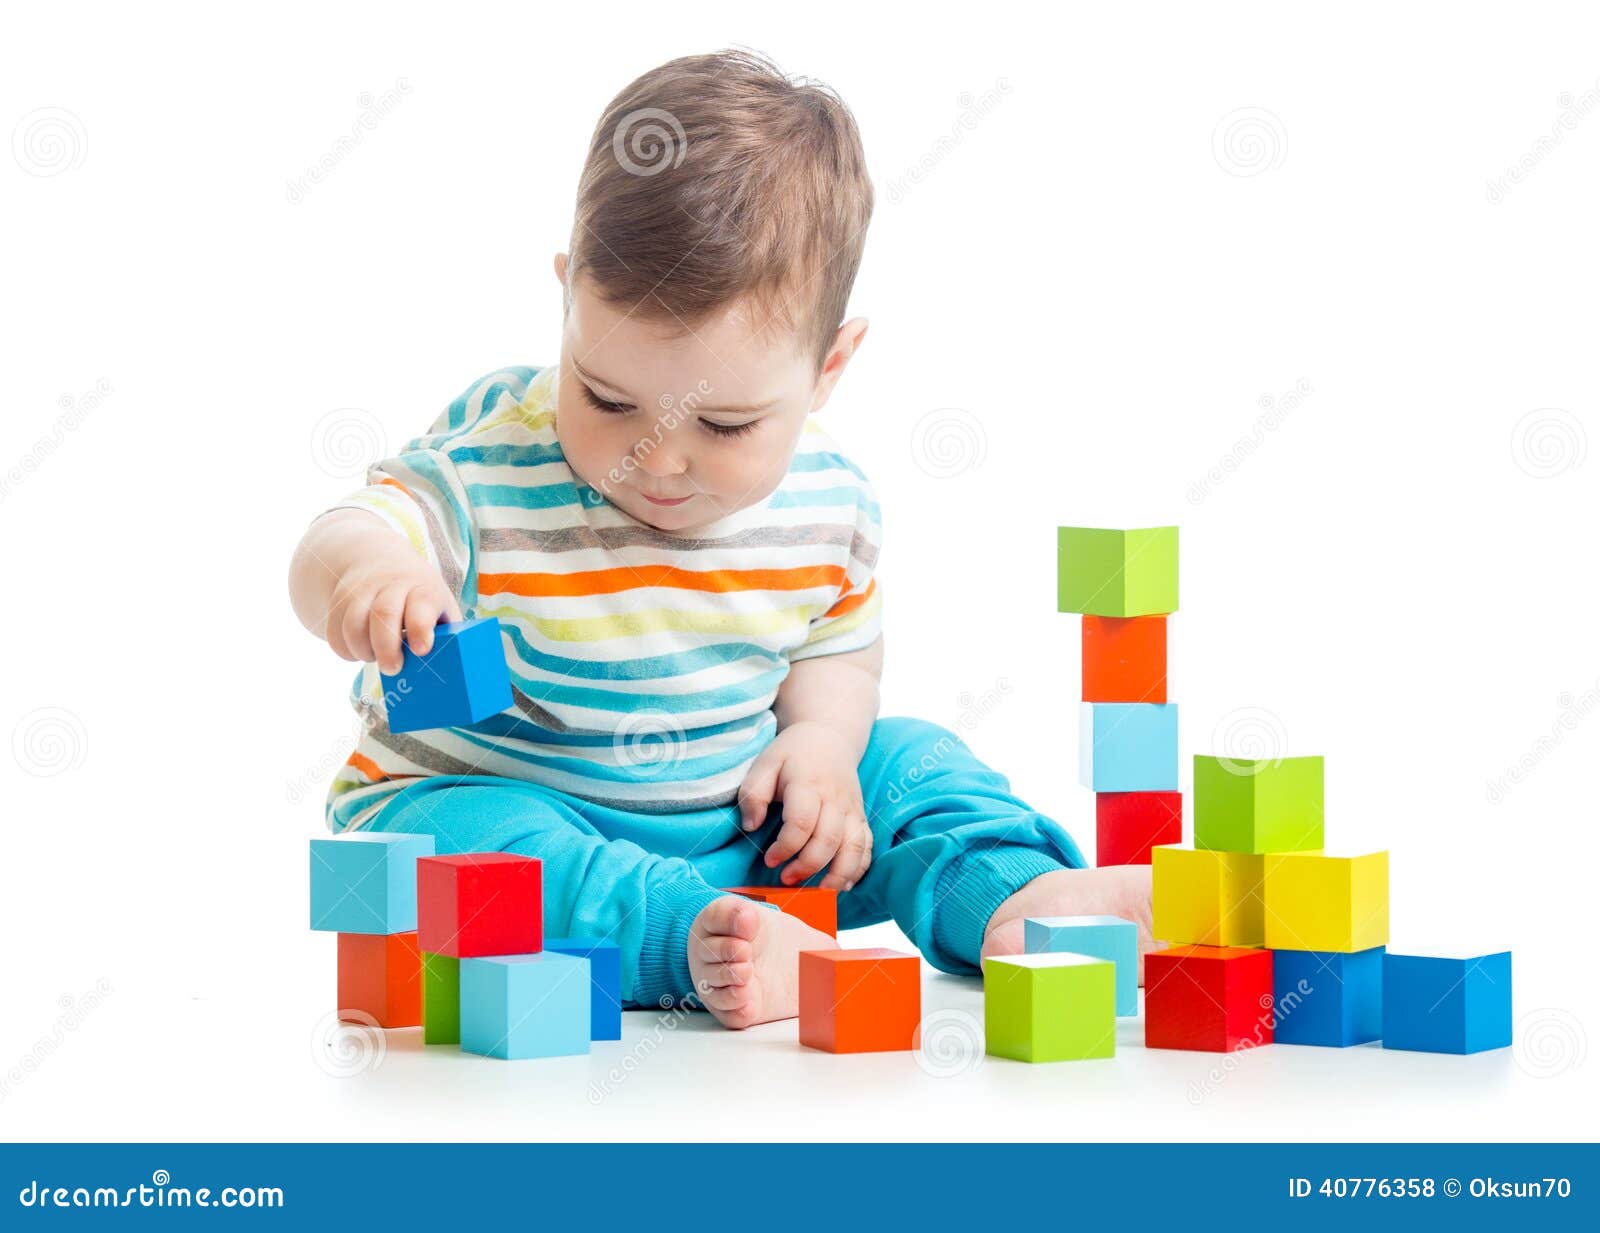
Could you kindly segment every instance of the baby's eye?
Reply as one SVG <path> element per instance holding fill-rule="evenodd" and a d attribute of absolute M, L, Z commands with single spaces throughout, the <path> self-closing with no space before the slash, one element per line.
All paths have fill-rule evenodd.
<path fill-rule="evenodd" d="M 584 384 L 581 387 L 586 400 L 596 409 L 602 412 L 612 414 L 624 414 L 632 410 L 631 406 L 601 399 L 588 385 Z"/>
<path fill-rule="evenodd" d="M 702 419 L 700 423 L 715 436 L 730 438 L 742 436 L 754 430 L 758 421 L 753 420 L 738 424 L 722 424 Z"/>

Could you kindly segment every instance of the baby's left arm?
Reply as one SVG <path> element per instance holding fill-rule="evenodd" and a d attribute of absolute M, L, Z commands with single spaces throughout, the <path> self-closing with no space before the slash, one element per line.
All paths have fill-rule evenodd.
<path fill-rule="evenodd" d="M 779 733 L 750 768 L 739 794 L 742 822 L 748 831 L 761 826 L 774 799 L 783 803 L 783 825 L 766 855 L 768 868 L 794 857 L 781 876 L 785 885 L 796 885 L 833 862 L 821 885 L 846 891 L 858 881 L 871 862 L 871 835 L 863 807 L 858 770 L 878 709 L 884 643 L 881 637 L 868 646 L 854 651 L 810 657 L 794 662 L 773 703 Z"/>

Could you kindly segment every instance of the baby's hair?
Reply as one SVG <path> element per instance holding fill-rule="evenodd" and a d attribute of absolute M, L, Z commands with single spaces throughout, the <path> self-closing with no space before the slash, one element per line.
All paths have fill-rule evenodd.
<path fill-rule="evenodd" d="M 672 327 L 690 328 L 716 310 L 749 298 L 767 327 L 795 330 L 820 367 L 833 341 L 858 270 L 874 197 L 857 126 L 849 110 L 830 88 L 808 80 L 790 78 L 759 53 L 731 50 L 671 60 L 636 79 L 611 101 L 596 127 L 581 179 L 570 251 L 569 279 L 586 277 L 605 300 Z"/>

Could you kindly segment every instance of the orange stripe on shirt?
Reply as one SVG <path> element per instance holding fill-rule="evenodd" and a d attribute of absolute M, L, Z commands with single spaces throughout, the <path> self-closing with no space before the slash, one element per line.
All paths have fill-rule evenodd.
<path fill-rule="evenodd" d="M 693 571 L 653 564 L 560 574 L 552 573 L 481 574 L 477 583 L 480 595 L 511 593 L 527 597 L 600 595 L 650 587 L 676 588 L 719 593 L 748 590 L 795 591 L 824 586 L 837 589 L 848 580 L 845 568 L 837 565 L 771 569 Z"/>
<path fill-rule="evenodd" d="M 416 501 L 414 494 L 403 484 L 391 477 L 382 477 L 378 483 L 394 486 L 409 497 Z"/>
<path fill-rule="evenodd" d="M 386 772 L 370 759 L 357 752 L 353 752 L 347 760 L 346 765 L 356 769 L 373 782 L 383 781 L 389 778 Z"/>
<path fill-rule="evenodd" d="M 865 590 L 848 595 L 841 599 L 825 613 L 823 619 L 839 617 L 852 611 L 866 602 L 875 593 L 876 579 L 872 578 Z"/>

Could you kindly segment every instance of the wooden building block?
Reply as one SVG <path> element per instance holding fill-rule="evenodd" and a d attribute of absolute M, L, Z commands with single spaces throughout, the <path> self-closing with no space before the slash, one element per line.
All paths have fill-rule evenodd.
<path fill-rule="evenodd" d="M 916 1048 L 921 1016 L 921 957 L 881 948 L 802 951 L 799 956 L 799 1040 L 802 1045 L 836 1053 L 908 1050 Z"/>
<path fill-rule="evenodd" d="M 423 998 L 422 1003 L 423 1040 L 425 1044 L 460 1044 L 460 1030 L 459 959 L 423 951 L 422 957 Z"/>
<path fill-rule="evenodd" d="M 545 953 L 464 958 L 460 965 L 460 1032 L 463 1051 L 510 1060 L 589 1053 L 591 985 L 588 960 L 564 954 Z"/>
<path fill-rule="evenodd" d="M 421 1024 L 421 995 L 420 958 L 415 931 L 388 935 L 345 933 L 338 934 L 337 983 L 337 1006 L 340 1018 L 350 1022 L 365 1022 L 360 1016 L 369 1016 L 382 1028 L 412 1027 Z"/>
<path fill-rule="evenodd" d="M 417 861 L 418 933 L 423 951 L 460 958 L 534 953 L 542 948 L 542 865 L 538 859 L 504 852 L 488 852 L 430 857 Z"/>
<path fill-rule="evenodd" d="M 1273 952 L 1274 978 L 1277 1017 L 1275 1032 L 1276 1043 L 1344 1047 L 1378 1040 L 1382 1034 L 1384 947 L 1350 953 L 1305 951 L 1280 949 Z"/>
<path fill-rule="evenodd" d="M 472 725 L 510 708 L 514 701 L 498 618 L 490 617 L 436 625 L 430 650 L 420 658 L 403 642 L 403 663 L 399 674 L 381 674 L 389 731 L 396 733 Z"/>
<path fill-rule="evenodd" d="M 1384 1049 L 1464 1054 L 1509 1047 L 1513 1041 L 1512 958 L 1509 951 L 1486 953 L 1466 953 L 1422 955 L 1388 953 L 1384 956 L 1382 1029 Z"/>
<path fill-rule="evenodd" d="M 1117 963 L 1083 954 L 1051 953 L 987 957 L 983 961 L 986 1053 L 1031 1063 L 1113 1057 L 1115 1052 Z"/>
<path fill-rule="evenodd" d="M 1145 1039 L 1146 1047 L 1222 1052 L 1273 1043 L 1274 1036 L 1274 954 L 1269 950 L 1198 946 L 1178 946 L 1146 954 Z"/>
<path fill-rule="evenodd" d="M 1322 756 L 1259 760 L 1198 756 L 1194 757 L 1194 839 L 1196 848 L 1257 853 L 1321 850 L 1324 836 L 1324 769 Z"/>
<path fill-rule="evenodd" d="M 313 838 L 310 843 L 310 925 L 313 930 L 381 935 L 413 931 L 417 928 L 416 863 L 419 858 L 432 856 L 436 848 L 433 835 L 354 830 L 336 836 Z"/>
<path fill-rule="evenodd" d="M 1349 857 L 1307 852 L 1269 853 L 1262 857 L 1264 868 L 1265 945 L 1272 949 L 1287 949 L 1350 952 L 1386 945 L 1389 939 L 1389 867 L 1387 851 Z"/>
<path fill-rule="evenodd" d="M 1182 793 L 1177 791 L 1154 791 L 1150 792 L 1102 792 L 1096 794 L 1096 866 L 1151 864 L 1151 849 L 1157 845 L 1175 845 L 1183 842 Z"/>
<path fill-rule="evenodd" d="M 620 1040 L 622 1020 L 621 965 L 620 946 L 600 938 L 559 938 L 544 940 L 543 951 L 585 958 L 590 962 L 591 990 L 590 1030 L 592 1040 Z"/>
<path fill-rule="evenodd" d="M 1123 617 L 1170 614 L 1178 609 L 1178 530 L 1176 526 L 1128 530 L 1058 527 L 1058 611 L 1089 615 Z"/>
<path fill-rule="evenodd" d="M 1084 616 L 1081 623 L 1082 700 L 1090 702 L 1130 702 L 1163 703 L 1167 701 L 1167 618 L 1163 616 L 1133 617 L 1128 618 Z"/>
<path fill-rule="evenodd" d="M 1174 791 L 1178 789 L 1178 710 L 1176 704 L 1114 703 L 1087 703 L 1080 703 L 1079 776 L 1082 785 L 1097 792 Z"/>
<path fill-rule="evenodd" d="M 1052 917 L 1024 918 L 1024 952 L 1030 954 L 1071 953 L 1105 960 L 1115 964 L 1115 1015 L 1131 1016 L 1138 1014 L 1138 928 L 1134 922 L 1117 917 L 1102 915 L 1081 915 Z"/>
<path fill-rule="evenodd" d="M 725 888 L 729 893 L 738 894 L 772 906 L 831 936 L 837 936 L 837 891 L 833 888 L 766 886 L 739 886 Z"/>
<path fill-rule="evenodd" d="M 1170 846 L 1157 846 L 1152 849 L 1153 936 L 1169 943 L 1235 947 L 1259 947 L 1265 943 L 1262 855 L 1207 851 Z"/>

